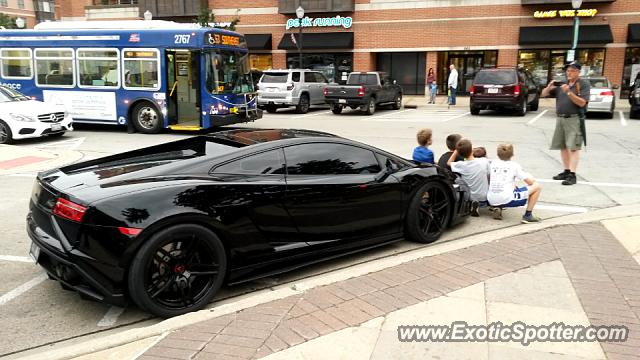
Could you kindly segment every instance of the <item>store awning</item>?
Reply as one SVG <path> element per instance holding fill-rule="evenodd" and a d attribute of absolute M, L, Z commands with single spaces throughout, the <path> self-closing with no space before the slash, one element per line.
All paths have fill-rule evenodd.
<path fill-rule="evenodd" d="M 628 29 L 628 33 L 627 42 L 630 43 L 640 43 L 640 24 L 629 24 Z"/>
<path fill-rule="evenodd" d="M 272 50 L 272 34 L 245 34 L 245 39 L 246 39 L 249 50 Z"/>
<path fill-rule="evenodd" d="M 573 34 L 573 26 L 539 26 L 535 27 L 520 27 L 519 44 L 522 45 L 564 45 L 571 46 Z M 609 25 L 587 25 L 579 27 L 579 31 L 578 44 L 604 44 L 613 42 L 613 36 Z"/>
<path fill-rule="evenodd" d="M 354 32 L 329 32 L 327 33 L 303 33 L 303 49 L 353 49 L 354 45 Z M 291 33 L 285 33 L 279 42 L 278 49 L 285 50 L 296 50 L 297 48 L 291 38 Z M 298 33 L 293 33 L 297 42 L 299 42 Z"/>

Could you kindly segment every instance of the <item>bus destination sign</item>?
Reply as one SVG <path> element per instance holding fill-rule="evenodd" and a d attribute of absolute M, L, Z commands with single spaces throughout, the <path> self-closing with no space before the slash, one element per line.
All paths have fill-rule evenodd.
<path fill-rule="evenodd" d="M 228 46 L 239 47 L 241 43 L 241 39 L 239 36 L 229 35 L 214 33 L 207 33 L 207 43 L 210 45 L 217 45 Z"/>

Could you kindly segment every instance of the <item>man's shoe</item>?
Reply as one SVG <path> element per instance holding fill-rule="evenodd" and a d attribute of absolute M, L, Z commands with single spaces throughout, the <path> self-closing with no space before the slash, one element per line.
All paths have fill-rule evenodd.
<path fill-rule="evenodd" d="M 577 181 L 576 176 L 575 174 L 570 174 L 566 179 L 562 181 L 562 185 L 572 185 L 576 184 Z"/>
<path fill-rule="evenodd" d="M 571 173 L 567 171 L 564 171 L 560 173 L 554 176 L 553 175 L 553 180 L 566 180 Z"/>
<path fill-rule="evenodd" d="M 479 206 L 479 202 L 477 201 L 472 201 L 471 206 L 471 211 L 470 215 L 474 217 L 479 217 L 479 210 L 478 212 Z"/>
<path fill-rule="evenodd" d="M 524 215 L 522 217 L 521 222 L 526 224 L 531 223 L 537 223 L 542 221 L 542 219 L 532 214 L 528 216 Z"/>
<path fill-rule="evenodd" d="M 502 214 L 502 210 L 504 209 L 497 207 L 495 207 L 491 209 L 493 217 L 493 219 L 500 220 L 502 220 L 503 219 Z"/>

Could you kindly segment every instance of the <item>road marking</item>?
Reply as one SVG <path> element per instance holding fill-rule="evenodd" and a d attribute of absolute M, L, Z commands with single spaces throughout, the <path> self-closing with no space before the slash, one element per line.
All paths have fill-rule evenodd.
<path fill-rule="evenodd" d="M 444 122 L 448 122 L 448 121 L 463 117 L 469 114 L 470 114 L 470 112 L 466 112 L 460 115 L 456 116 L 443 120 L 441 121 Z"/>
<path fill-rule="evenodd" d="M 626 119 L 625 119 L 623 111 L 619 111 L 620 117 L 620 122 L 622 127 L 623 125 L 623 127 L 628 125 Z"/>
<path fill-rule="evenodd" d="M 101 320 L 98 322 L 97 326 L 100 327 L 104 327 L 113 326 L 116 322 L 119 316 L 123 313 L 125 309 L 120 307 L 115 306 L 111 306 Z"/>
<path fill-rule="evenodd" d="M 33 178 L 37 177 L 37 174 L 19 173 L 15 173 L 17 174 L 10 174 L 7 176 L 16 177 L 24 177 Z"/>
<path fill-rule="evenodd" d="M 47 273 L 42 273 L 33 279 L 14 289 L 10 291 L 4 295 L 0 297 L 0 306 L 1 306 L 16 298 L 42 282 L 47 279 Z"/>
<path fill-rule="evenodd" d="M 547 112 L 548 112 L 548 108 L 541 113 L 534 117 L 534 118 L 527 122 L 528 125 L 530 125 L 534 123 L 540 118 Z"/>
<path fill-rule="evenodd" d="M 67 140 L 63 140 L 47 143 L 34 145 L 33 147 L 38 148 L 50 148 L 59 149 L 74 150 L 78 148 L 86 139 L 86 137 L 78 137 L 80 138 L 75 138 Z"/>
<path fill-rule="evenodd" d="M 331 111 L 326 111 L 322 112 L 315 112 L 311 114 L 307 114 L 298 116 L 291 117 L 291 119 L 296 119 L 308 117 L 321 115 L 331 113 Z"/>
<path fill-rule="evenodd" d="M 0 255 L 0 261 L 22 262 L 29 263 L 34 263 L 33 259 L 29 257 L 19 256 L 4 255 Z"/>
<path fill-rule="evenodd" d="M 26 156 L 22 157 L 16 158 L 10 160 L 0 161 L 0 169 L 5 170 L 13 168 L 27 165 L 35 163 L 44 161 L 51 160 L 51 158 L 32 156 Z"/>
<path fill-rule="evenodd" d="M 392 115 L 392 116 L 401 113 L 409 111 L 416 111 L 416 109 L 403 109 L 405 110 L 395 111 L 391 113 L 385 113 L 368 117 L 369 118 L 362 119 L 362 121 L 392 121 L 395 120 L 390 118 L 378 120 L 372 120 L 382 117 Z M 422 121 L 420 120 L 415 120 L 418 121 Z"/>
<path fill-rule="evenodd" d="M 594 182 L 582 181 L 578 181 L 577 184 L 593 186 L 611 187 L 630 188 L 636 188 L 640 189 L 640 184 L 626 183 L 628 184 L 622 183 L 614 183 Z M 536 179 L 536 181 L 543 183 L 561 183 L 561 180 L 545 179 Z"/>

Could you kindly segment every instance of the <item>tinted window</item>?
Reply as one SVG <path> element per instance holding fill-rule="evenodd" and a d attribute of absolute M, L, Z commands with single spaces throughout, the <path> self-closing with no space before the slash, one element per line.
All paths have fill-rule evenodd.
<path fill-rule="evenodd" d="M 304 81 L 308 83 L 316 82 L 316 77 L 315 79 L 314 73 L 309 72 L 305 72 L 304 75 Z"/>
<path fill-rule="evenodd" d="M 319 143 L 294 146 L 285 148 L 285 155 L 287 163 L 287 171 L 289 175 L 330 175 L 337 174 L 374 174 L 380 172 L 381 168 L 377 161 L 373 152 L 368 150 L 352 146 L 339 144 Z"/>
<path fill-rule="evenodd" d="M 261 82 L 266 83 L 286 83 L 288 77 L 288 73 L 264 73 L 263 78 L 262 76 Z"/>
<path fill-rule="evenodd" d="M 213 170 L 213 174 L 237 174 L 254 175 L 277 174 L 284 174 L 284 161 L 281 154 L 282 150 L 278 149 L 248 156 L 225 164 L 218 167 Z"/>
<path fill-rule="evenodd" d="M 608 88 L 609 86 L 608 81 L 605 79 L 589 79 L 590 85 L 593 88 Z"/>
<path fill-rule="evenodd" d="M 300 72 L 293 72 L 292 75 L 292 81 L 295 82 L 300 82 Z"/>
<path fill-rule="evenodd" d="M 479 71 L 475 78 L 474 83 L 479 84 L 489 84 L 502 85 L 515 84 L 516 80 L 514 73 L 514 71 L 506 70 L 502 71 L 498 70 L 493 70 L 489 71 Z"/>
<path fill-rule="evenodd" d="M 323 74 L 319 73 L 313 73 L 316 79 L 316 82 L 321 83 L 327 83 L 327 79 L 325 78 Z"/>
<path fill-rule="evenodd" d="M 374 74 L 353 74 L 349 76 L 347 84 L 350 85 L 376 85 L 378 84 L 378 80 L 376 75 Z"/>

